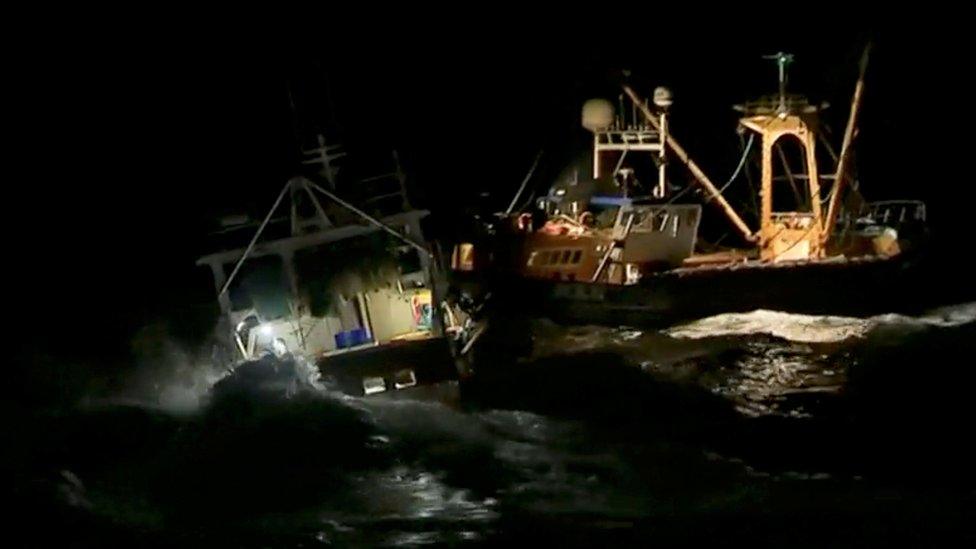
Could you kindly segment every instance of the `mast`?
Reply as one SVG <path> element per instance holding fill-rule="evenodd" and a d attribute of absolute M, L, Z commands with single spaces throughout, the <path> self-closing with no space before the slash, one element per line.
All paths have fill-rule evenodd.
<path fill-rule="evenodd" d="M 794 59 L 794 55 L 781 52 L 771 55 L 763 56 L 764 59 L 776 60 L 778 68 L 779 96 L 779 102 L 777 110 L 778 113 L 787 113 L 786 96 L 786 68 Z"/>
<path fill-rule="evenodd" d="M 865 48 L 859 64 L 859 75 L 852 100 L 851 110 L 843 139 L 842 147 L 838 157 L 834 183 L 831 193 L 829 207 L 823 223 L 823 241 L 829 239 L 836 223 L 836 219 L 839 213 L 839 206 L 850 156 L 850 147 L 853 139 L 856 126 L 856 122 L 862 100 L 865 73 L 871 44 L 869 43 Z"/>
<path fill-rule="evenodd" d="M 761 147 L 760 227 L 758 233 L 759 256 L 766 261 L 804 260 L 819 258 L 823 252 L 821 234 L 820 178 L 816 158 L 816 145 L 819 123 L 818 114 L 825 105 L 812 105 L 805 97 L 786 93 L 786 67 L 793 59 L 792 55 L 780 52 L 764 58 L 776 61 L 778 69 L 778 95 L 774 98 L 767 97 L 735 106 L 742 114 L 739 125 L 759 135 Z M 795 200 L 793 211 L 774 211 L 774 197 L 785 190 L 774 184 L 774 167 L 775 163 L 781 163 Z M 804 194 L 798 184 L 801 176 L 793 173 L 783 147 L 784 140 L 789 140 L 799 146 L 800 159 L 804 161 L 806 188 Z"/>

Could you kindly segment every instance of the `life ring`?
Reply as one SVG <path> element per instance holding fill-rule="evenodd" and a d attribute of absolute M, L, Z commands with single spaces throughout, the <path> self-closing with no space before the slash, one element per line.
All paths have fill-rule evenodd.
<path fill-rule="evenodd" d="M 585 211 L 581 213 L 578 220 L 581 225 L 587 226 L 591 226 L 594 221 L 594 216 L 590 211 Z"/>
<path fill-rule="evenodd" d="M 517 225 L 520 230 L 525 231 L 531 228 L 532 219 L 532 215 L 528 213 L 523 213 L 518 216 L 517 221 Z"/>

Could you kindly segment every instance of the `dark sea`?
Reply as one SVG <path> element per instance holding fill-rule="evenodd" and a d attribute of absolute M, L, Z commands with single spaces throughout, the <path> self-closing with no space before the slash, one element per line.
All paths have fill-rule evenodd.
<path fill-rule="evenodd" d="M 829 317 L 762 311 L 714 316 L 656 331 L 535 323 L 533 357 L 514 363 L 479 366 L 496 373 L 463 392 L 461 404 L 349 397 L 323 389 L 290 394 L 208 396 L 213 373 L 177 380 L 161 377 L 140 395 L 102 395 L 9 418 L 8 512 L 5 547 L 354 547 L 493 546 L 526 542 L 548 546 L 968 546 L 976 540 L 976 466 L 974 394 L 976 383 L 976 303 L 962 303 L 915 316 Z"/>

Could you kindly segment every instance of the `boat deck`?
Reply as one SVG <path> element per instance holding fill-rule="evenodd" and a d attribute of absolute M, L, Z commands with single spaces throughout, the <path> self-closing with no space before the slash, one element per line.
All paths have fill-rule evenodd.
<path fill-rule="evenodd" d="M 755 259 L 757 254 L 752 250 L 742 250 L 732 249 L 709 253 L 695 254 L 683 260 L 682 267 L 696 267 L 706 265 L 728 264 L 746 261 Z"/>
<path fill-rule="evenodd" d="M 374 341 L 370 341 L 362 344 L 324 352 L 317 355 L 321 358 L 324 358 L 356 352 L 374 348 L 401 344 L 405 342 L 430 339 L 437 337 L 428 330 L 418 331 L 403 334 L 393 337 L 390 341 L 381 343 Z"/>
<path fill-rule="evenodd" d="M 878 262 L 891 259 L 895 256 L 875 255 L 865 255 L 849 257 L 842 255 L 838 255 L 821 258 L 776 261 L 764 260 L 742 256 L 726 255 L 724 260 L 720 260 L 717 254 L 707 254 L 710 256 L 697 261 L 685 261 L 683 266 L 660 273 L 662 275 L 672 275 L 683 276 L 706 272 L 748 270 L 784 269 L 809 266 L 840 266 Z"/>

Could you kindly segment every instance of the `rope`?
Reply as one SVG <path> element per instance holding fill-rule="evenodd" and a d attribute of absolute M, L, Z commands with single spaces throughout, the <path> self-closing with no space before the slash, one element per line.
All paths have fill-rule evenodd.
<path fill-rule="evenodd" d="M 751 133 L 739 162 L 734 172 L 727 182 L 719 189 L 719 194 L 722 194 L 737 177 L 743 168 L 754 141 L 755 134 Z M 711 196 L 704 202 L 707 203 L 715 197 Z"/>
<path fill-rule="evenodd" d="M 739 162 L 733 173 L 726 183 L 718 190 L 719 194 L 725 191 L 733 181 L 737 178 L 745 164 L 754 141 L 755 134 L 750 134 L 749 140 L 747 142 Z M 693 185 L 689 185 L 670 199 L 665 205 L 669 205 L 695 187 Z M 705 202 L 706 204 L 714 198 L 714 196 L 710 196 Z"/>

